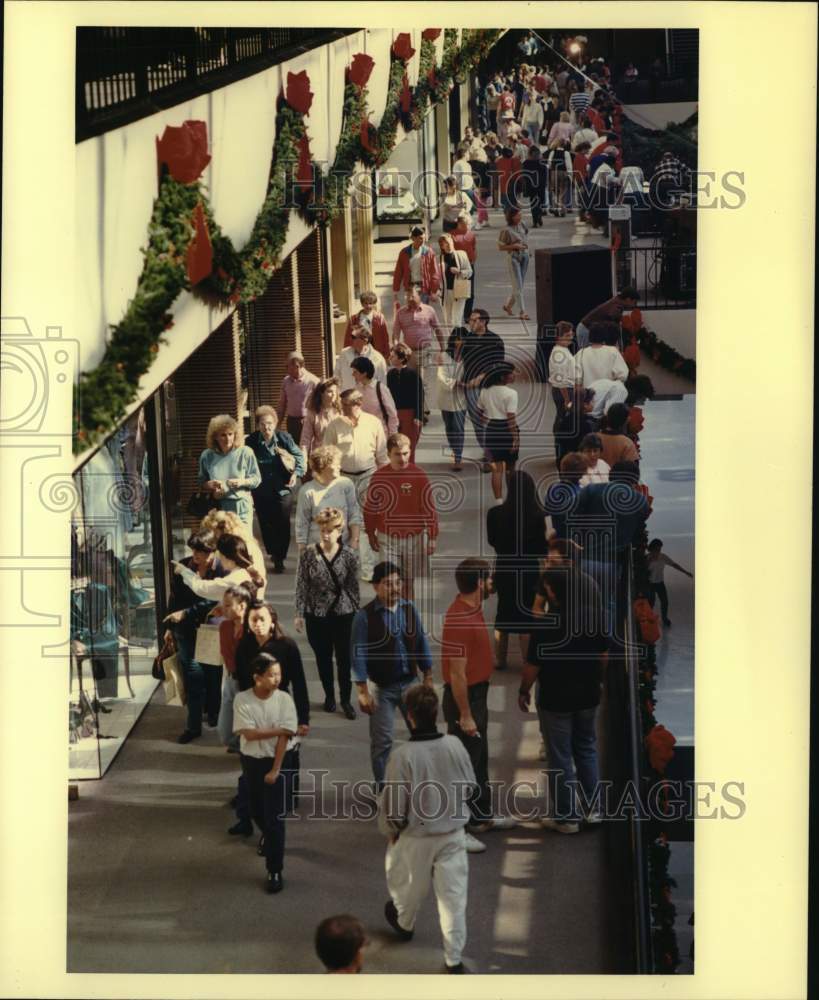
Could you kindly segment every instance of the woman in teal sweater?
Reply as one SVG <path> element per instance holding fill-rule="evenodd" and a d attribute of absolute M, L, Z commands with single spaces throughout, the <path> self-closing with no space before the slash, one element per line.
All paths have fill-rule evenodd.
<path fill-rule="evenodd" d="M 202 489 L 211 493 L 215 507 L 221 510 L 235 512 L 245 523 L 252 534 L 253 520 L 253 504 L 251 494 L 261 483 L 261 475 L 256 458 L 251 448 L 239 443 L 239 426 L 236 420 L 229 415 L 223 414 L 212 418 L 209 424 L 206 441 L 207 447 L 199 457 L 198 481 Z"/>

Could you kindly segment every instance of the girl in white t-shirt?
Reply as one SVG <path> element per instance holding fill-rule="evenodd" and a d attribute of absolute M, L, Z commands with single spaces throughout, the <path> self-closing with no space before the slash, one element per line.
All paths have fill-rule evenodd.
<path fill-rule="evenodd" d="M 587 472 L 579 479 L 579 485 L 583 487 L 593 483 L 607 483 L 609 479 L 610 466 L 602 458 L 602 442 L 598 434 L 588 434 L 580 441 L 579 452 L 587 463 Z"/>
<path fill-rule="evenodd" d="M 485 448 L 490 457 L 492 491 L 498 503 L 503 500 L 503 485 L 506 473 L 514 469 L 519 450 L 519 432 L 516 421 L 518 406 L 518 393 L 510 387 L 514 379 L 514 366 L 508 362 L 500 362 L 488 375 L 479 394 L 479 407 L 486 422 Z"/>

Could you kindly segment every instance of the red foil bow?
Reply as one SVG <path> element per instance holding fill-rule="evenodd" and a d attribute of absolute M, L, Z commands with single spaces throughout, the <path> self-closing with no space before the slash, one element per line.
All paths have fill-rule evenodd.
<path fill-rule="evenodd" d="M 296 75 L 288 71 L 285 98 L 291 108 L 304 115 L 308 115 L 314 95 L 310 90 L 310 83 L 307 72 L 303 70 Z"/>
<path fill-rule="evenodd" d="M 187 121 L 180 127 L 166 126 L 161 139 L 156 140 L 157 157 L 159 164 L 165 164 L 173 178 L 180 183 L 190 184 L 196 181 L 212 158 L 208 153 L 207 127 L 204 121 Z"/>
<path fill-rule="evenodd" d="M 422 33 L 422 38 L 428 41 L 432 41 L 436 40 L 441 33 L 441 29 L 427 28 Z"/>
<path fill-rule="evenodd" d="M 195 233 L 187 249 L 186 264 L 188 278 L 192 287 L 206 278 L 211 274 L 213 263 L 213 252 L 206 219 L 201 201 L 194 210 L 193 219 Z"/>
<path fill-rule="evenodd" d="M 399 34 L 393 43 L 392 47 L 392 51 L 396 58 L 406 62 L 414 55 L 415 51 L 411 44 L 411 37 L 409 33 L 404 32 Z"/>
<path fill-rule="evenodd" d="M 347 72 L 348 81 L 362 89 L 367 84 L 374 66 L 374 60 L 368 55 L 362 53 L 358 53 L 353 57 L 351 65 Z"/>
<path fill-rule="evenodd" d="M 645 738 L 645 743 L 651 765 L 658 773 L 663 774 L 669 762 L 674 755 L 673 747 L 676 742 L 676 738 L 664 726 L 657 724 L 649 731 Z"/>

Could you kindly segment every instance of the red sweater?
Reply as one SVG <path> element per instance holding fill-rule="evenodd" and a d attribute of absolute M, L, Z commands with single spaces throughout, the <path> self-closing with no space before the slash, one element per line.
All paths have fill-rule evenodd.
<path fill-rule="evenodd" d="M 389 465 L 382 466 L 375 472 L 370 481 L 363 507 L 365 528 L 368 534 L 377 532 L 404 537 L 418 534 L 426 530 L 430 538 L 438 538 L 438 520 L 429 480 L 425 472 L 411 462 L 405 469 L 395 470 Z"/>
<path fill-rule="evenodd" d="M 521 164 L 519 158 L 515 156 L 510 157 L 500 156 L 496 160 L 496 168 L 500 176 L 500 194 L 507 194 L 509 185 L 513 177 L 520 173 Z"/>
<path fill-rule="evenodd" d="M 424 245 L 422 249 L 421 270 L 421 289 L 423 294 L 431 295 L 438 291 L 438 279 L 436 255 L 429 246 Z M 406 246 L 399 252 L 393 276 L 393 291 L 398 292 L 401 288 L 408 290 L 411 283 L 410 258 L 411 246 Z"/>

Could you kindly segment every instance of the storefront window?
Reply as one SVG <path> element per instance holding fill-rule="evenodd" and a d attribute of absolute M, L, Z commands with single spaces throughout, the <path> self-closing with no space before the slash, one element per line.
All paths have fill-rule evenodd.
<path fill-rule="evenodd" d="M 156 589 L 153 566 L 153 537 L 149 502 L 150 492 L 144 407 L 129 419 L 74 477 L 78 500 L 72 519 L 72 577 L 70 597 L 71 677 L 69 700 L 69 774 L 73 779 L 102 777 L 157 685 L 150 672 L 157 650 Z"/>

